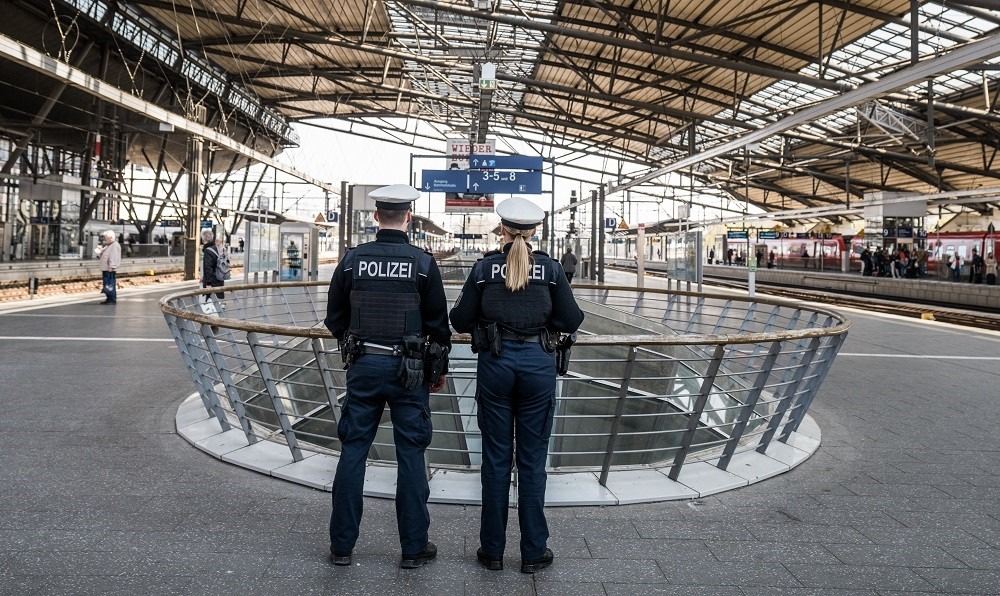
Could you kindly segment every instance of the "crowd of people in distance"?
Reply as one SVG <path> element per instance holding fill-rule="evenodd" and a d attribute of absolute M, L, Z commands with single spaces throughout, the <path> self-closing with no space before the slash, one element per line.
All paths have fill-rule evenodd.
<path fill-rule="evenodd" d="M 926 278 L 927 264 L 929 256 L 926 250 L 918 247 L 912 252 L 905 245 L 894 252 L 884 248 L 865 247 L 860 256 L 863 276 L 903 278 Z"/>
<path fill-rule="evenodd" d="M 862 276 L 914 279 L 927 277 L 929 252 L 921 247 L 912 248 L 907 246 L 902 246 L 897 250 L 875 247 L 865 247 L 859 256 L 862 266 Z M 972 248 L 970 258 L 963 258 L 955 252 L 943 256 L 939 266 L 944 267 L 947 274 L 940 275 L 958 283 L 964 277 L 969 283 L 995 285 L 997 281 L 997 261 L 992 251 L 988 251 L 985 259 L 976 248 Z M 721 264 L 741 266 L 747 266 L 747 257 L 744 251 L 730 248 L 722 255 Z M 766 254 L 758 248 L 753 257 L 756 261 L 757 269 L 765 266 L 769 269 L 775 267 L 776 255 L 773 249 Z M 807 249 L 803 249 L 801 256 L 804 267 L 809 267 L 811 257 Z M 715 247 L 709 250 L 708 264 L 717 264 Z"/>
<path fill-rule="evenodd" d="M 863 276 L 903 278 L 926 278 L 929 255 L 925 249 L 918 247 L 912 251 L 904 246 L 895 251 L 890 251 L 885 248 L 876 248 L 866 247 L 860 255 Z M 954 282 L 961 282 L 962 266 L 968 265 L 968 282 L 977 284 L 986 283 L 993 286 L 996 282 L 997 264 L 994 254 L 990 252 L 984 260 L 976 248 L 972 248 L 970 258 L 964 260 L 956 253 L 948 254 L 941 262 L 947 267 L 948 277 Z"/>
<path fill-rule="evenodd" d="M 746 253 L 742 250 L 736 250 L 729 248 L 726 252 L 721 264 L 729 265 L 746 266 L 747 262 Z M 770 250 L 766 256 L 766 267 L 770 269 L 775 267 L 777 256 L 774 250 Z M 760 268 L 765 266 L 764 260 L 765 256 L 764 252 L 758 249 L 754 254 L 756 268 Z M 713 246 L 709 251 L 708 264 L 718 264 L 715 258 L 715 249 Z"/>

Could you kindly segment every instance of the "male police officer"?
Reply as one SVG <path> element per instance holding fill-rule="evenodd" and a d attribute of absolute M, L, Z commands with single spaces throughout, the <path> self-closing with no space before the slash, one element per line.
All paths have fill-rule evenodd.
<path fill-rule="evenodd" d="M 432 435 L 428 393 L 444 386 L 450 340 L 446 299 L 439 269 L 433 257 L 408 243 L 405 231 L 412 218 L 411 202 L 420 196 L 418 191 L 407 185 L 390 185 L 369 193 L 376 202 L 375 220 L 381 225 L 375 240 L 349 251 L 337 266 L 330 285 L 326 326 L 338 341 L 347 364 L 346 395 L 338 428 L 341 455 L 332 489 L 332 513 L 330 523 L 331 559 L 335 565 L 350 565 L 363 511 L 363 488 L 366 460 L 386 404 L 390 407 L 397 463 L 396 517 L 402 553 L 401 568 L 417 568 L 435 558 L 437 547 L 428 540 L 429 514 L 426 504 L 429 494 L 423 455 Z M 424 377 L 424 350 L 438 354 L 434 379 Z"/>

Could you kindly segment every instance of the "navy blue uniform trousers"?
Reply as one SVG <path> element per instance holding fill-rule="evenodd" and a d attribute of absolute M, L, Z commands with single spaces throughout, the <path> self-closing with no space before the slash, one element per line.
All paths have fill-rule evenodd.
<path fill-rule="evenodd" d="M 538 342 L 519 342 L 515 340 L 503 340 L 503 354 L 497 358 L 488 353 L 479 353 L 477 372 L 477 419 L 483 439 L 481 545 L 485 553 L 492 556 L 502 556 L 505 548 L 511 472 L 516 440 L 516 458 L 518 473 L 518 515 L 521 539 L 520 548 L 522 559 L 534 559 L 544 555 L 549 534 L 544 512 L 546 477 L 545 467 L 554 417 L 556 372 L 554 355 L 545 352 Z"/>
<path fill-rule="evenodd" d="M 347 390 L 337 433 L 341 442 L 341 454 L 332 488 L 332 512 L 330 522 L 331 551 L 347 553 L 352 551 L 358 538 L 363 509 L 363 489 L 367 458 L 386 405 L 390 407 L 397 461 L 396 516 L 402 554 L 417 554 L 427 546 L 430 519 L 426 503 L 429 495 L 424 456 L 425 449 L 431 442 L 432 430 L 429 405 L 429 391 L 426 385 L 410 390 L 404 389 L 396 375 L 401 357 L 386 355 L 364 355 L 357 358 L 348 369 L 346 375 Z"/>

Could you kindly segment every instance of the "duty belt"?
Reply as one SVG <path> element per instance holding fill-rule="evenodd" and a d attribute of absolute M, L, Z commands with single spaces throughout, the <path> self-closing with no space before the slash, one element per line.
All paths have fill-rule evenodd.
<path fill-rule="evenodd" d="M 404 349 L 402 345 L 389 346 L 370 342 L 362 342 L 361 346 L 363 354 L 376 354 L 397 356 L 402 355 Z"/>
<path fill-rule="evenodd" d="M 537 333 L 529 335 L 522 334 L 504 329 L 501 332 L 501 338 L 504 339 L 514 340 L 523 343 L 527 342 L 536 343 L 541 343 L 541 335 Z"/>

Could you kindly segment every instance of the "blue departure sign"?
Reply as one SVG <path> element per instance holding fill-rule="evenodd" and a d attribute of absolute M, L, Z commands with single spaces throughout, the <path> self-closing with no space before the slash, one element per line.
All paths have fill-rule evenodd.
<path fill-rule="evenodd" d="M 749 238 L 748 231 L 744 230 L 737 230 L 735 231 L 731 230 L 727 232 L 727 239 L 732 240 L 745 240 Z"/>
<path fill-rule="evenodd" d="M 491 170 L 489 171 L 471 171 L 469 177 L 469 192 L 473 193 L 494 194 L 541 194 L 542 184 L 542 172 L 510 171 Z"/>
<path fill-rule="evenodd" d="M 425 192 L 448 192 L 463 193 L 468 192 L 468 171 L 464 170 L 422 170 L 422 176 L 421 189 Z"/>
<path fill-rule="evenodd" d="M 482 155 L 472 154 L 469 158 L 469 165 L 471 170 L 482 169 L 518 170 L 541 171 L 543 168 L 543 159 L 539 156 L 514 155 L 506 156 Z"/>

